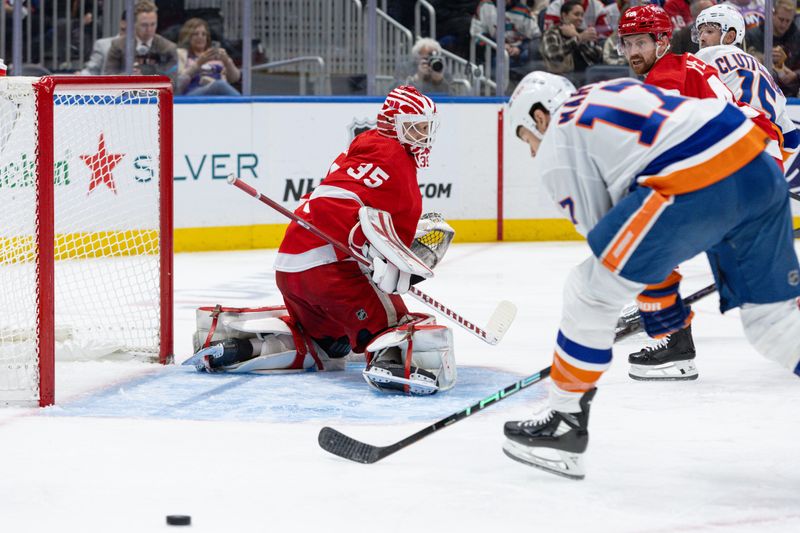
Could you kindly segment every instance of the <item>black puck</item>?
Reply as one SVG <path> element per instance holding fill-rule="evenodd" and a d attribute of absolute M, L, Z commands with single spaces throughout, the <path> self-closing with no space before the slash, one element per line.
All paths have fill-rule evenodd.
<path fill-rule="evenodd" d="M 168 525 L 183 526 L 191 525 L 191 516 L 187 515 L 166 515 L 166 521 Z"/>

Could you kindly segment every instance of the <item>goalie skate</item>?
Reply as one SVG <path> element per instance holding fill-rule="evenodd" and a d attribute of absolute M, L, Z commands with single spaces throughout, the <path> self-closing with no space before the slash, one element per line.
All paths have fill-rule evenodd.
<path fill-rule="evenodd" d="M 504 433 L 508 440 L 503 445 L 503 452 L 513 460 L 571 479 L 578 480 L 585 478 L 583 456 L 588 444 L 588 418 L 590 405 L 597 389 L 592 389 L 583 395 L 580 401 L 581 412 L 567 413 L 549 410 L 540 417 L 530 420 L 505 422 Z"/>
<path fill-rule="evenodd" d="M 379 361 L 374 363 L 361 373 L 369 385 L 378 390 L 382 391 L 405 392 L 414 395 L 428 395 L 436 393 L 439 389 L 436 383 L 436 378 L 434 374 L 423 369 L 411 366 L 410 377 L 405 379 L 405 369 L 403 364 Z"/>
<path fill-rule="evenodd" d="M 633 379 L 643 381 L 683 381 L 694 380 L 698 378 L 698 373 L 694 361 L 696 354 L 691 333 L 691 325 L 666 337 L 654 346 L 649 346 L 629 355 L 630 370 L 628 375 Z"/>

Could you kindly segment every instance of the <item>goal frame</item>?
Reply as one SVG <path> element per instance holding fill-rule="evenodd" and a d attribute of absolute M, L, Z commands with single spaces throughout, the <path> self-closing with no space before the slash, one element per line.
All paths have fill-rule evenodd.
<path fill-rule="evenodd" d="M 55 400 L 55 198 L 54 110 L 56 90 L 66 87 L 85 89 L 148 89 L 157 91 L 160 129 L 159 146 L 159 200 L 160 332 L 159 362 L 166 365 L 173 362 L 173 141 L 173 92 L 170 79 L 164 76 L 46 76 L 33 83 L 37 108 L 37 203 L 36 257 L 38 296 L 37 309 L 39 357 L 39 407 L 53 405 Z"/>

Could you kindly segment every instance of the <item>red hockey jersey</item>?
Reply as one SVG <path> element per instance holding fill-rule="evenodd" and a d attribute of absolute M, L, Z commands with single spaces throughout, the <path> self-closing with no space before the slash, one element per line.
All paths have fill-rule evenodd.
<path fill-rule="evenodd" d="M 397 233 L 406 245 L 411 246 L 422 209 L 422 199 L 417 181 L 417 167 L 413 156 L 396 140 L 381 135 L 374 129 L 356 136 L 346 152 L 337 157 L 323 181 L 312 193 L 305 196 L 294 213 L 340 242 L 347 244 L 351 229 L 358 221 L 358 209 L 364 205 L 390 212 Z M 275 262 L 275 270 L 285 272 L 298 272 L 345 259 L 343 254 L 293 221 L 287 229 Z"/>
<path fill-rule="evenodd" d="M 684 96 L 699 98 L 719 98 L 736 104 L 741 110 L 746 115 L 770 137 L 770 142 L 766 149 L 767 153 L 773 157 L 782 169 L 783 158 L 781 150 L 782 138 L 767 116 L 763 113 L 745 103 L 738 102 L 732 92 L 719 77 L 717 69 L 691 54 L 685 53 L 681 55 L 673 54 L 667 54 L 656 62 L 644 80 L 647 83 L 666 90 L 673 90 Z"/>
<path fill-rule="evenodd" d="M 735 101 L 732 93 L 719 78 L 716 69 L 688 52 L 681 55 L 668 53 L 656 62 L 644 80 L 648 84 L 653 85 L 665 90 L 674 90 L 684 96 L 699 98 L 720 98 L 731 102 Z"/>

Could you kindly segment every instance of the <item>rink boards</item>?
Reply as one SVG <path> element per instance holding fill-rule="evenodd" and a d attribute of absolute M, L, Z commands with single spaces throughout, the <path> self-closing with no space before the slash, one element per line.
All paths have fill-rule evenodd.
<path fill-rule="evenodd" d="M 335 157 L 347 147 L 355 134 L 373 126 L 382 98 L 314 97 L 310 98 L 258 97 L 254 98 L 181 98 L 175 107 L 174 190 L 176 251 L 221 250 L 276 247 L 282 238 L 286 222 L 281 215 L 230 186 L 224 180 L 233 173 L 290 209 L 296 208 L 300 197 L 318 185 Z M 572 240 L 580 238 L 539 189 L 536 178 L 536 163 L 530 159 L 527 147 L 513 137 L 499 115 L 504 106 L 502 99 L 438 98 L 437 103 L 441 122 L 429 168 L 418 172 L 424 211 L 440 211 L 455 227 L 459 242 L 495 241 L 501 235 L 504 240 Z M 800 187 L 800 161 L 791 161 L 789 176 Z M 800 122 L 800 105 L 790 107 L 791 116 Z"/>

